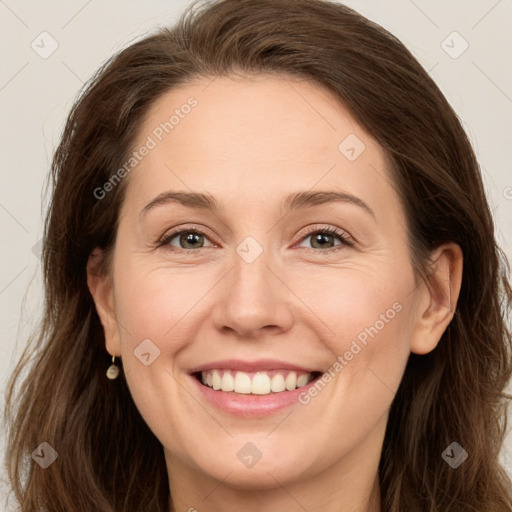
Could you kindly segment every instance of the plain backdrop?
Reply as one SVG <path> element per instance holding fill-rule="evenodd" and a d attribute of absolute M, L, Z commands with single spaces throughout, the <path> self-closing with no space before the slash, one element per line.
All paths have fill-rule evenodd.
<path fill-rule="evenodd" d="M 43 216 L 48 200 L 42 192 L 54 149 L 58 141 L 65 118 L 79 89 L 104 60 L 142 34 L 159 26 L 174 23 L 189 0 L 113 0 L 106 2 L 95 0 L 0 0 L 0 45 L 2 49 L 2 64 L 0 68 L 0 168 L 0 222 L 2 246 L 0 253 L 0 330 L 2 353 L 0 360 L 0 388 L 3 400 L 6 381 L 24 345 L 26 337 L 40 318 L 42 299 L 41 269 L 39 255 Z M 383 26 L 400 39 L 412 52 L 434 79 L 461 118 L 479 158 L 488 195 L 496 219 L 498 240 L 511 259 L 512 255 L 512 136 L 512 73 L 510 57 L 512 50 L 512 0 L 350 0 L 345 3 Z M 508 470 L 512 475 L 512 434 L 500 454 Z M 3 457 L 5 444 L 3 438 L 0 445 Z"/>

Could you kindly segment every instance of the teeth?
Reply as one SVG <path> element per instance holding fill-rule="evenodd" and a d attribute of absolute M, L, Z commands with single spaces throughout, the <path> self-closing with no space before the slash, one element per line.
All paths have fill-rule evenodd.
<path fill-rule="evenodd" d="M 234 391 L 237 393 L 247 394 L 251 393 L 251 380 L 248 374 L 238 371 L 235 376 L 234 383 Z"/>
<path fill-rule="evenodd" d="M 262 373 L 258 373 L 252 378 L 251 389 L 251 393 L 256 394 L 263 395 L 271 393 L 271 384 L 270 377 L 266 374 Z"/>
<path fill-rule="evenodd" d="M 296 373 L 292 371 L 287 376 L 285 380 L 285 383 L 286 389 L 290 391 L 295 389 L 296 387 L 297 382 Z"/>
<path fill-rule="evenodd" d="M 216 370 L 215 369 L 212 373 L 212 386 L 214 390 L 219 390 L 221 387 L 221 378 L 219 372 Z"/>
<path fill-rule="evenodd" d="M 306 385 L 314 378 L 311 373 L 298 373 L 295 371 L 275 370 L 267 372 L 263 371 L 252 373 L 248 373 L 239 371 L 215 369 L 201 372 L 201 380 L 203 384 L 215 390 L 220 390 L 226 392 L 235 392 L 241 394 L 247 394 L 266 395 L 272 393 L 282 392 L 286 390 L 291 391 Z"/>
<path fill-rule="evenodd" d="M 280 392 L 285 390 L 286 389 L 284 376 L 280 373 L 276 373 L 272 378 L 271 385 L 271 390 L 274 392 Z"/>
<path fill-rule="evenodd" d="M 297 379 L 296 383 L 297 387 L 301 387 L 305 386 L 308 382 L 308 376 L 305 374 L 298 376 Z"/>
<path fill-rule="evenodd" d="M 222 378 L 221 383 L 221 387 L 222 391 L 227 391 L 227 392 L 236 390 L 235 389 L 234 379 L 232 376 L 229 372 L 225 372 Z"/>

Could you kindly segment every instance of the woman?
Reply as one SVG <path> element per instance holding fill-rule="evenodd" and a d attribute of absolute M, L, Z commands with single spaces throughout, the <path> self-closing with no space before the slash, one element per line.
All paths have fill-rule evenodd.
<path fill-rule="evenodd" d="M 497 460 L 505 429 L 507 395 L 503 392 L 512 375 L 511 336 L 503 319 L 512 297 L 475 155 L 456 115 L 427 73 L 397 39 L 344 5 L 318 0 L 225 0 L 187 11 L 179 23 L 138 41 L 111 59 L 87 86 L 71 111 L 52 165 L 53 195 L 45 227 L 44 259 L 46 311 L 38 342 L 21 360 L 10 384 L 7 412 L 11 418 L 7 468 L 23 511 L 210 511 L 338 510 L 383 511 L 511 511 L 512 483 Z M 18 391 L 14 389 L 30 359 L 35 361 Z"/>

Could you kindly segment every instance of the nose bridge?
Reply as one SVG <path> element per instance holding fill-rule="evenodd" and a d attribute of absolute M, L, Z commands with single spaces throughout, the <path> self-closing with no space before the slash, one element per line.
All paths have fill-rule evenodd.
<path fill-rule="evenodd" d="M 269 267 L 274 259 L 268 246 L 264 250 L 263 246 L 252 237 L 248 237 L 238 245 L 235 250 L 236 254 L 233 258 L 233 273 L 231 286 L 233 293 L 238 294 L 244 300 L 248 297 L 254 297 L 254 299 L 262 298 L 266 293 L 267 303 L 270 298 L 272 285 L 269 281 L 272 274 Z"/>
<path fill-rule="evenodd" d="M 221 299 L 218 304 L 214 318 L 219 328 L 229 327 L 244 336 L 253 336 L 260 328 L 272 326 L 284 329 L 289 329 L 292 316 L 287 300 L 289 296 L 286 292 L 286 288 L 270 268 L 277 265 L 269 247 L 264 248 L 262 244 L 252 236 L 248 236 L 236 247 L 232 262 L 232 271 L 227 275 Z"/>

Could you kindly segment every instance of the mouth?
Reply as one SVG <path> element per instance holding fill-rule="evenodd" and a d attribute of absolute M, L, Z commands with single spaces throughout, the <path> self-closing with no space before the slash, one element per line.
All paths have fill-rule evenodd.
<path fill-rule="evenodd" d="M 254 371 L 248 372 L 226 368 L 220 368 L 194 372 L 192 375 L 201 385 L 214 391 L 239 395 L 275 395 L 280 393 L 293 391 L 306 386 L 321 376 L 321 372 L 316 371 L 310 372 L 281 369 Z"/>
<path fill-rule="evenodd" d="M 300 396 L 304 393 L 319 380 L 323 374 L 318 367 L 309 367 L 300 366 L 296 362 L 266 358 L 261 358 L 257 360 L 229 359 L 213 361 L 189 368 L 187 372 L 193 389 L 197 391 L 197 401 L 213 407 L 215 411 L 234 417 L 247 418 L 263 418 L 301 403 Z"/>

